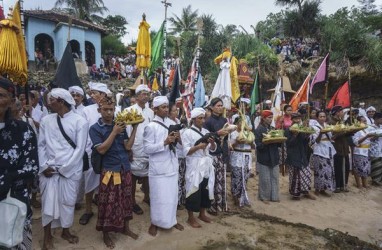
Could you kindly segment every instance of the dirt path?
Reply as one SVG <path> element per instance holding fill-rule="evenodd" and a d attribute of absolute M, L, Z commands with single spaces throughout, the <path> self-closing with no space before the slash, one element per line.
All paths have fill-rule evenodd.
<path fill-rule="evenodd" d="M 267 205 L 255 199 L 257 192 L 257 177 L 250 179 L 248 185 L 249 196 L 252 202 L 252 207 L 240 209 L 233 207 L 231 196 L 228 197 L 230 211 L 213 218 L 214 224 L 202 223 L 202 229 L 194 229 L 186 224 L 187 213 L 183 210 L 178 212 L 178 221 L 185 226 L 185 230 L 181 232 L 177 230 L 160 230 L 157 237 L 151 237 L 147 232 L 150 223 L 149 214 L 149 207 L 144 203 L 139 203 L 145 212 L 142 216 L 135 215 L 130 228 L 139 235 L 139 239 L 135 241 L 123 235 L 113 234 L 112 236 L 116 243 L 116 249 L 240 249 L 355 249 L 359 246 L 370 249 L 377 249 L 377 245 L 382 247 L 382 188 L 376 187 L 366 190 L 359 190 L 353 187 L 353 179 L 350 175 L 351 192 L 336 194 L 329 198 L 320 196 L 316 201 L 305 199 L 298 201 L 291 200 L 288 194 L 288 176 L 280 177 L 280 194 L 281 202 Z M 87 226 L 78 225 L 78 218 L 84 210 L 79 210 L 76 214 L 73 230 L 80 237 L 80 243 L 76 245 L 69 245 L 60 238 L 60 230 L 55 230 L 54 242 L 56 249 L 105 249 L 102 240 L 101 233 L 95 230 L 96 217 L 95 216 Z M 43 232 L 41 226 L 40 212 L 36 211 L 33 222 L 34 249 L 41 249 Z M 138 194 L 138 200 L 142 199 L 142 193 Z"/>

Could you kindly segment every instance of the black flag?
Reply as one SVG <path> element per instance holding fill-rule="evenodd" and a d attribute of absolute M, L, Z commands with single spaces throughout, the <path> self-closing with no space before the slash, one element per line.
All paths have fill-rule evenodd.
<path fill-rule="evenodd" d="M 53 81 L 54 84 L 61 88 L 67 89 L 71 86 L 80 86 L 82 89 L 82 85 L 77 73 L 72 53 L 72 51 L 70 43 L 68 42 L 62 57 L 61 62 L 60 62 Z"/>
<path fill-rule="evenodd" d="M 171 92 L 169 98 L 169 102 L 171 103 L 175 103 L 177 98 L 180 97 L 180 83 L 181 79 L 180 70 L 180 65 L 178 64 L 176 64 L 175 68 L 174 79 L 173 79 Z"/>

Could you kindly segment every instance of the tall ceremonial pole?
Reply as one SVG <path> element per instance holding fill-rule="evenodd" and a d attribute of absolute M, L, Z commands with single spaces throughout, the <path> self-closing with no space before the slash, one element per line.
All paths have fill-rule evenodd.
<path fill-rule="evenodd" d="M 195 59 L 195 75 L 196 77 L 194 79 L 194 92 L 195 92 L 198 81 L 199 73 L 199 68 L 200 50 L 201 52 L 200 43 L 203 26 L 203 20 L 200 18 L 198 18 L 197 21 L 197 26 L 198 36 L 196 52 Z"/>
<path fill-rule="evenodd" d="M 168 7 L 172 7 L 172 4 L 166 0 L 161 1 L 162 4 L 163 2 L 165 9 L 165 13 L 164 26 L 163 31 L 164 29 L 164 33 L 163 52 L 163 58 L 162 75 L 163 79 L 162 84 L 162 95 L 165 95 L 166 93 L 166 69 L 166 58 L 167 50 L 166 52 L 167 40 L 167 9 Z"/>

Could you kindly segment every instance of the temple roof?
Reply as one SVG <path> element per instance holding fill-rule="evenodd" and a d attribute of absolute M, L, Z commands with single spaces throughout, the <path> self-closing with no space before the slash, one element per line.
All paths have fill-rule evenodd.
<path fill-rule="evenodd" d="M 56 24 L 60 23 L 64 23 L 68 24 L 71 17 L 72 21 L 72 24 L 75 25 L 85 27 L 91 30 L 94 30 L 99 32 L 103 34 L 107 34 L 107 29 L 104 27 L 88 21 L 77 18 L 65 13 L 53 10 L 24 10 L 24 15 L 26 19 L 30 17 L 51 21 L 56 23 Z"/>

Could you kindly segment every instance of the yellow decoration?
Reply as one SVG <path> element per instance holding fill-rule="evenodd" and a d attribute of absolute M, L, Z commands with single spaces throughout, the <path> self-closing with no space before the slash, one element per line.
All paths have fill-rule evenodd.
<path fill-rule="evenodd" d="M 240 91 L 238 79 L 238 61 L 236 57 L 232 56 L 232 54 L 229 48 L 223 48 L 223 53 L 218 56 L 214 59 L 215 64 L 221 64 L 219 63 L 223 60 L 228 59 L 230 60 L 230 69 L 231 89 L 231 93 L 232 97 L 231 98 L 234 103 L 237 101 L 240 96 Z"/>
<path fill-rule="evenodd" d="M 152 86 L 152 91 L 158 91 L 159 88 L 157 80 L 157 78 L 155 75 Z"/>
<path fill-rule="evenodd" d="M 145 121 L 142 115 L 143 114 L 137 113 L 139 112 L 135 109 L 133 108 L 129 110 L 126 110 L 126 109 L 120 112 L 118 112 L 114 120 L 115 123 L 135 124 Z"/>
<path fill-rule="evenodd" d="M 141 69 L 144 68 L 149 68 L 151 65 L 151 40 L 149 32 L 150 25 L 144 20 L 143 19 L 139 26 L 139 31 L 137 44 L 136 51 L 136 66 Z"/>
<path fill-rule="evenodd" d="M 121 183 L 121 176 L 119 172 L 117 172 L 107 171 L 105 174 L 103 180 L 102 178 L 102 182 L 104 185 L 108 185 L 108 183 L 109 183 L 112 176 L 113 176 L 113 184 L 116 185 L 120 185 Z"/>

